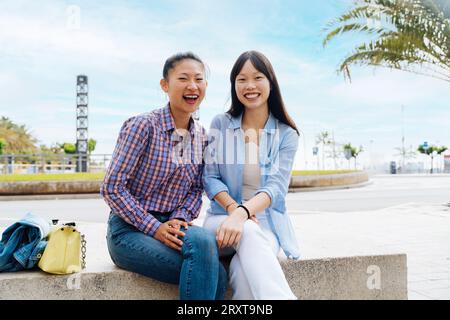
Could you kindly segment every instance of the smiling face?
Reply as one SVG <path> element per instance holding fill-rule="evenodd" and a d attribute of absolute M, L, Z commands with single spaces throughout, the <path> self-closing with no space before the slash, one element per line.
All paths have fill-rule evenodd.
<path fill-rule="evenodd" d="M 205 72 L 203 64 L 195 60 L 189 59 L 185 59 L 176 63 L 174 67 L 170 70 L 166 79 L 162 79 L 160 83 L 162 90 L 168 94 L 171 108 L 179 112 L 186 113 L 191 113 L 195 112 L 205 95 L 207 84 L 205 77 Z"/>
<path fill-rule="evenodd" d="M 262 107 L 268 107 L 267 103 L 270 93 L 270 81 L 264 74 L 256 69 L 249 59 L 247 60 L 238 74 L 235 80 L 235 89 L 237 97 L 241 103 L 246 107 L 244 108 L 254 109 Z"/>

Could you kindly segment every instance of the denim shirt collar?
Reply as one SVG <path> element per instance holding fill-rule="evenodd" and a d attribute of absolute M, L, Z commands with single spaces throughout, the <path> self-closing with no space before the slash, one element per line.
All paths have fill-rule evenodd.
<path fill-rule="evenodd" d="M 277 125 L 276 123 L 276 119 L 270 111 L 269 113 L 269 117 L 263 129 L 263 131 L 268 133 L 272 133 L 271 130 L 276 129 Z M 235 117 L 231 117 L 229 127 L 230 128 L 235 130 L 241 128 L 242 119 L 243 113 L 241 113 L 241 114 Z"/>

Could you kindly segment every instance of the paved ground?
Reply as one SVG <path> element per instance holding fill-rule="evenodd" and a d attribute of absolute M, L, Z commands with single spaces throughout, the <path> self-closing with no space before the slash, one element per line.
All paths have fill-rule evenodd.
<path fill-rule="evenodd" d="M 408 293 L 410 299 L 450 299 L 450 209 L 447 205 L 450 201 L 450 175 L 434 176 L 380 176 L 372 177 L 373 184 L 362 188 L 354 189 L 298 193 L 290 193 L 287 197 L 287 205 L 296 228 L 299 243 L 302 250 L 303 258 L 314 258 L 393 253 L 406 253 L 408 257 Z M 65 221 L 105 222 L 108 215 L 108 208 L 101 199 L 79 199 L 74 200 L 8 201 L 0 201 L 0 227 L 5 226 L 21 217 L 29 210 L 48 218 L 59 218 Z M 204 214 L 204 208 L 197 223 L 201 224 Z"/>

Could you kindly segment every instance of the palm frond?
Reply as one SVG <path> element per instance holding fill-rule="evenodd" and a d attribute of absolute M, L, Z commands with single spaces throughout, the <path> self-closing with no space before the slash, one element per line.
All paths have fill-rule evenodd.
<path fill-rule="evenodd" d="M 338 72 L 343 73 L 346 78 L 350 79 L 350 66 L 355 64 L 380 66 L 438 77 L 446 81 L 450 81 L 450 9 L 446 9 L 439 0 L 359 0 L 355 7 L 329 23 L 327 27 L 328 32 L 323 41 L 324 47 L 334 38 L 344 33 L 357 32 L 377 35 L 377 39 L 365 42 L 356 47 L 353 53 L 346 57 L 339 67 Z M 377 27 L 372 25 L 375 20 Z M 424 69 L 417 71 L 417 67 Z"/>

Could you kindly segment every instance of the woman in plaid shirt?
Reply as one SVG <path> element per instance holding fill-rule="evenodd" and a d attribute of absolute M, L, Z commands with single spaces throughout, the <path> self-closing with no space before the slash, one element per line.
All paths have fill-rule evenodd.
<path fill-rule="evenodd" d="M 207 85 L 204 63 L 195 55 L 189 52 L 174 55 L 166 61 L 163 71 L 163 78 L 160 82 L 161 88 L 169 96 L 169 103 L 165 107 L 130 118 L 122 126 L 116 146 L 101 189 L 102 196 L 111 209 L 108 225 L 107 240 L 110 255 L 116 266 L 168 283 L 179 284 L 179 299 L 223 299 L 227 285 L 227 273 L 219 261 L 217 245 L 214 236 L 197 226 L 192 225 L 192 221 L 199 215 L 202 202 L 203 189 L 201 179 L 203 168 L 202 156 L 207 142 L 206 132 L 191 115 L 196 111 L 204 97 Z"/>

